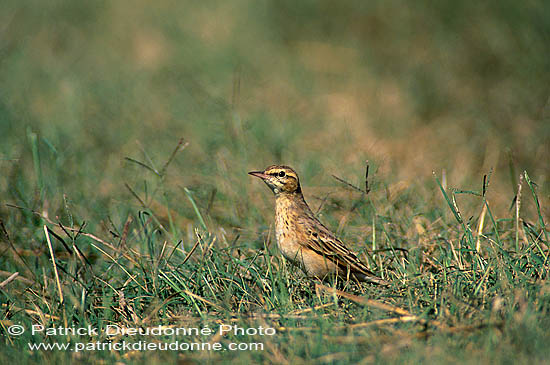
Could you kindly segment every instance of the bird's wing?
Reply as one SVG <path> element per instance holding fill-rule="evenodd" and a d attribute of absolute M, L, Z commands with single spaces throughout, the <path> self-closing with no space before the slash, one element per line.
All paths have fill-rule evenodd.
<path fill-rule="evenodd" d="M 298 229 L 302 230 L 306 238 L 304 241 L 299 243 L 325 257 L 329 260 L 344 268 L 348 267 L 353 271 L 369 276 L 375 276 L 359 259 L 354 253 L 347 248 L 343 242 L 339 239 L 319 221 L 314 217 L 302 218 L 298 220 Z"/>

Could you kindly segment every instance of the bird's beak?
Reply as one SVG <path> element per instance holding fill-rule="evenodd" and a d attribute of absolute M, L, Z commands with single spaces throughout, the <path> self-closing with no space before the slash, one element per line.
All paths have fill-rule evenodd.
<path fill-rule="evenodd" d="M 263 173 L 265 172 L 261 171 L 250 171 L 252 172 L 248 172 L 248 174 L 259 178 L 263 179 L 263 180 L 268 178 L 270 176 Z"/>

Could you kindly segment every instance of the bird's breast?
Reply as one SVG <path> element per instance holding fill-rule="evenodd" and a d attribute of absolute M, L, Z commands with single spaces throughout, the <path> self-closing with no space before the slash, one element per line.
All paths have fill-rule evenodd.
<path fill-rule="evenodd" d="M 296 213 L 292 206 L 292 202 L 285 199 L 277 199 L 276 208 L 275 230 L 277 243 L 279 249 L 286 258 L 292 261 L 296 261 L 297 254 L 300 249 L 300 244 L 295 225 L 296 218 Z"/>

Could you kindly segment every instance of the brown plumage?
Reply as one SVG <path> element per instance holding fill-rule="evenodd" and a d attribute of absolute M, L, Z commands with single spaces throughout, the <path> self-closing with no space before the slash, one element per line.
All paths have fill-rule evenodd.
<path fill-rule="evenodd" d="M 292 168 L 282 165 L 272 165 L 261 171 L 248 172 L 250 175 L 261 178 L 271 189 L 274 193 L 276 198 L 276 221 L 275 225 L 277 244 L 284 257 L 302 269 L 309 276 L 323 279 L 329 275 L 335 273 L 344 278 L 352 278 L 362 281 L 385 285 L 387 282 L 375 276 L 342 241 L 338 238 L 317 219 L 305 201 L 301 189 L 298 176 Z"/>

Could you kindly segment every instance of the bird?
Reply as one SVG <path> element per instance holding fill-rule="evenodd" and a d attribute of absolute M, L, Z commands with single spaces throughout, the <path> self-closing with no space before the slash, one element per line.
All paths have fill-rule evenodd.
<path fill-rule="evenodd" d="M 261 171 L 252 171 L 247 173 L 263 180 L 275 195 L 275 228 L 277 245 L 283 256 L 293 264 L 301 269 L 307 276 L 323 280 L 335 275 L 348 280 L 351 278 L 359 281 L 388 286 L 388 282 L 376 276 L 366 266 L 339 238 L 321 223 L 310 209 L 303 196 L 298 175 L 294 169 L 285 165 L 272 165 Z"/>

